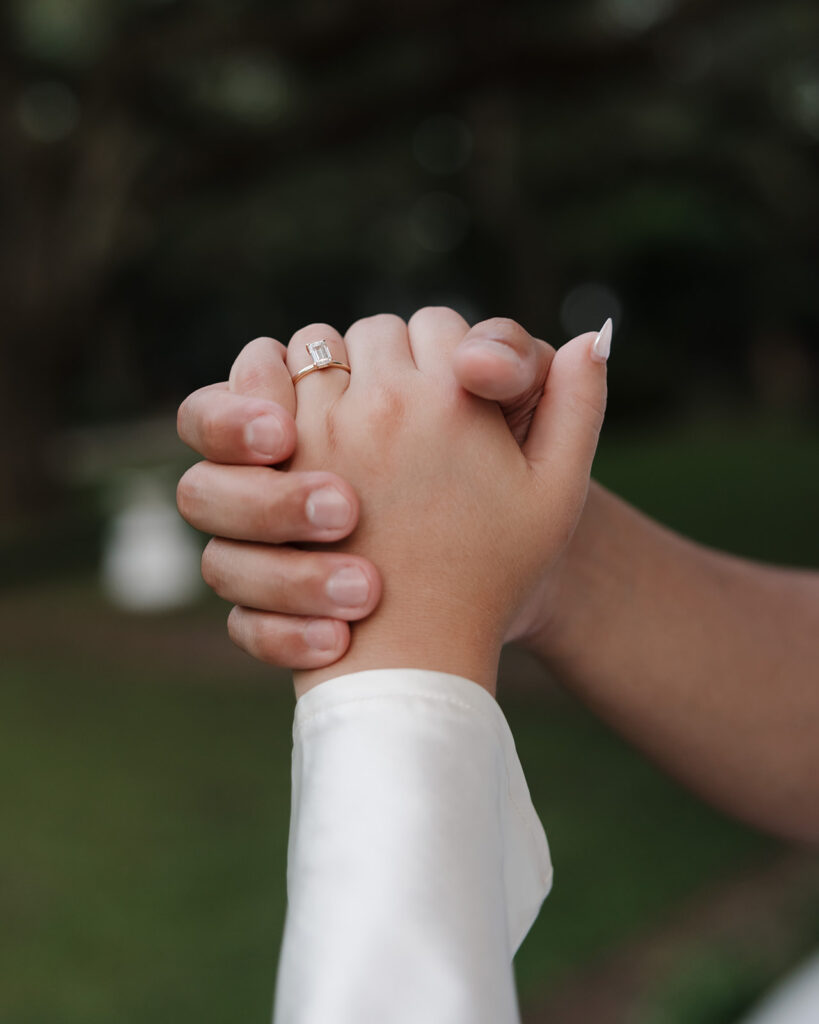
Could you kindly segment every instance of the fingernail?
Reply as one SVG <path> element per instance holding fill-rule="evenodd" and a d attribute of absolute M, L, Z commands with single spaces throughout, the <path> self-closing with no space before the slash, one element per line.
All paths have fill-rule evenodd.
<path fill-rule="evenodd" d="M 334 650 L 338 645 L 337 633 L 333 623 L 325 620 L 312 620 L 306 624 L 303 634 L 305 642 L 312 649 L 325 651 Z"/>
<path fill-rule="evenodd" d="M 366 603 L 371 589 L 366 575 L 358 568 L 348 567 L 337 571 L 328 581 L 325 588 L 327 596 L 336 604 L 347 607 L 357 607 Z"/>
<path fill-rule="evenodd" d="M 245 426 L 245 440 L 249 447 L 257 453 L 267 456 L 274 456 L 279 454 L 282 450 L 284 442 L 284 429 L 276 416 L 270 415 L 262 415 L 251 421 Z"/>
<path fill-rule="evenodd" d="M 349 523 L 352 512 L 351 505 L 345 496 L 333 487 L 326 487 L 314 491 L 306 501 L 306 514 L 309 521 L 315 526 L 321 528 L 341 528 Z"/>
<path fill-rule="evenodd" d="M 603 326 L 592 344 L 591 352 L 591 356 L 593 360 L 600 363 L 604 363 L 608 360 L 610 353 L 613 330 L 613 325 L 610 317 Z"/>

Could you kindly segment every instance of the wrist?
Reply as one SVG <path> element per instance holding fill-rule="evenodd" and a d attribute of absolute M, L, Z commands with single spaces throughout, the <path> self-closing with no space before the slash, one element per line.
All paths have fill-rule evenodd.
<path fill-rule="evenodd" d="M 319 669 L 294 672 L 294 685 L 297 697 L 324 681 L 345 674 L 376 669 L 411 668 L 442 672 L 469 679 L 495 696 L 498 664 L 502 642 L 495 629 L 486 629 L 472 619 L 433 615 L 428 607 L 423 611 L 386 608 L 380 608 L 369 618 L 352 625 L 350 646 L 344 656 L 332 665 Z"/>
<path fill-rule="evenodd" d="M 600 573 L 605 559 L 600 545 L 605 541 L 606 504 L 611 496 L 592 480 L 586 503 L 575 531 L 556 563 L 551 566 L 536 590 L 523 615 L 517 618 L 513 634 L 508 637 L 533 653 L 552 668 L 572 661 L 573 652 L 582 647 L 599 609 L 595 610 L 601 587 Z"/>

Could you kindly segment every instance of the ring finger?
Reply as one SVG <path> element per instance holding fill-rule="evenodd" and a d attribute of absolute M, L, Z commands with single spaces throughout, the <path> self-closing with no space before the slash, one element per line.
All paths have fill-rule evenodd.
<path fill-rule="evenodd" d="M 331 360 L 349 366 L 349 361 L 344 339 L 334 328 L 327 324 L 317 323 L 302 328 L 293 335 L 287 349 L 287 367 L 292 377 L 314 364 L 314 357 L 308 350 L 308 346 L 324 341 Z M 297 405 L 299 398 L 327 403 L 340 396 L 348 387 L 350 374 L 345 370 L 332 366 L 307 373 L 295 383 Z M 316 356 L 322 356 L 320 350 Z"/>

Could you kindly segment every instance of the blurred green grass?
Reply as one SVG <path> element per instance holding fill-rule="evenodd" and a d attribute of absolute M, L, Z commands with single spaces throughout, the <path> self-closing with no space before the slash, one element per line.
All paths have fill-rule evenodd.
<path fill-rule="evenodd" d="M 212 604 L 186 616 L 131 620 L 108 609 L 82 580 L 4 594 L 4 609 L 18 608 L 17 626 L 7 618 L 0 698 L 0 800 L 4 809 L 0 848 L 0 957 L 4 965 L 0 1021 L 16 1024 L 142 1024 L 149 1020 L 206 1023 L 268 1020 L 283 916 L 292 700 L 281 676 L 229 657 L 196 656 L 196 632 L 188 637 L 190 664 L 167 641 L 193 623 L 207 643 L 221 643 L 223 611 Z M 556 867 L 556 887 L 516 961 L 522 1000 L 531 999 L 603 951 L 660 921 L 666 912 L 705 886 L 773 856 L 777 845 L 719 816 L 666 779 L 571 701 L 519 692 L 507 683 L 504 703 L 538 809 L 548 830 Z M 597 465 L 597 477 L 646 509 L 704 541 L 779 561 L 819 565 L 817 530 L 819 440 L 812 432 L 777 426 L 701 428 L 645 439 L 606 438 Z"/>
<path fill-rule="evenodd" d="M 774 850 L 772 842 L 727 820 L 675 785 L 580 709 L 572 706 L 553 709 L 512 705 L 505 707 L 536 806 L 548 833 L 555 870 L 554 888 L 518 957 L 515 965 L 523 998 L 536 992 L 592 956 L 662 918 L 665 912 L 706 883 L 745 868 Z"/>
<path fill-rule="evenodd" d="M 819 567 L 819 531 L 815 528 L 819 509 L 819 424 L 781 418 L 733 418 L 703 418 L 693 423 L 649 431 L 609 434 L 604 429 L 594 469 L 595 478 L 660 521 L 701 542 L 751 558 L 807 567 Z"/>
<path fill-rule="evenodd" d="M 263 1020 L 268 1018 L 284 901 L 291 698 L 280 686 L 269 690 L 182 678 L 159 667 L 150 679 L 123 664 L 114 677 L 108 665 L 79 667 L 30 658 L 5 665 L 0 712 L 0 785 L 5 818 L 1 847 L 4 984 L 0 988 L 0 1020 L 12 1022 L 106 1022 Z"/>

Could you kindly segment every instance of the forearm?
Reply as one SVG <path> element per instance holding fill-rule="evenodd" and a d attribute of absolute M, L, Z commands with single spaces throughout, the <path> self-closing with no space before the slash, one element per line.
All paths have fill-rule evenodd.
<path fill-rule="evenodd" d="M 529 643 L 561 680 L 607 721 L 685 783 L 725 809 L 763 827 L 797 838 L 819 842 L 819 575 L 766 567 L 703 548 L 665 529 L 595 485 L 560 575 L 559 611 L 548 628 Z"/>

